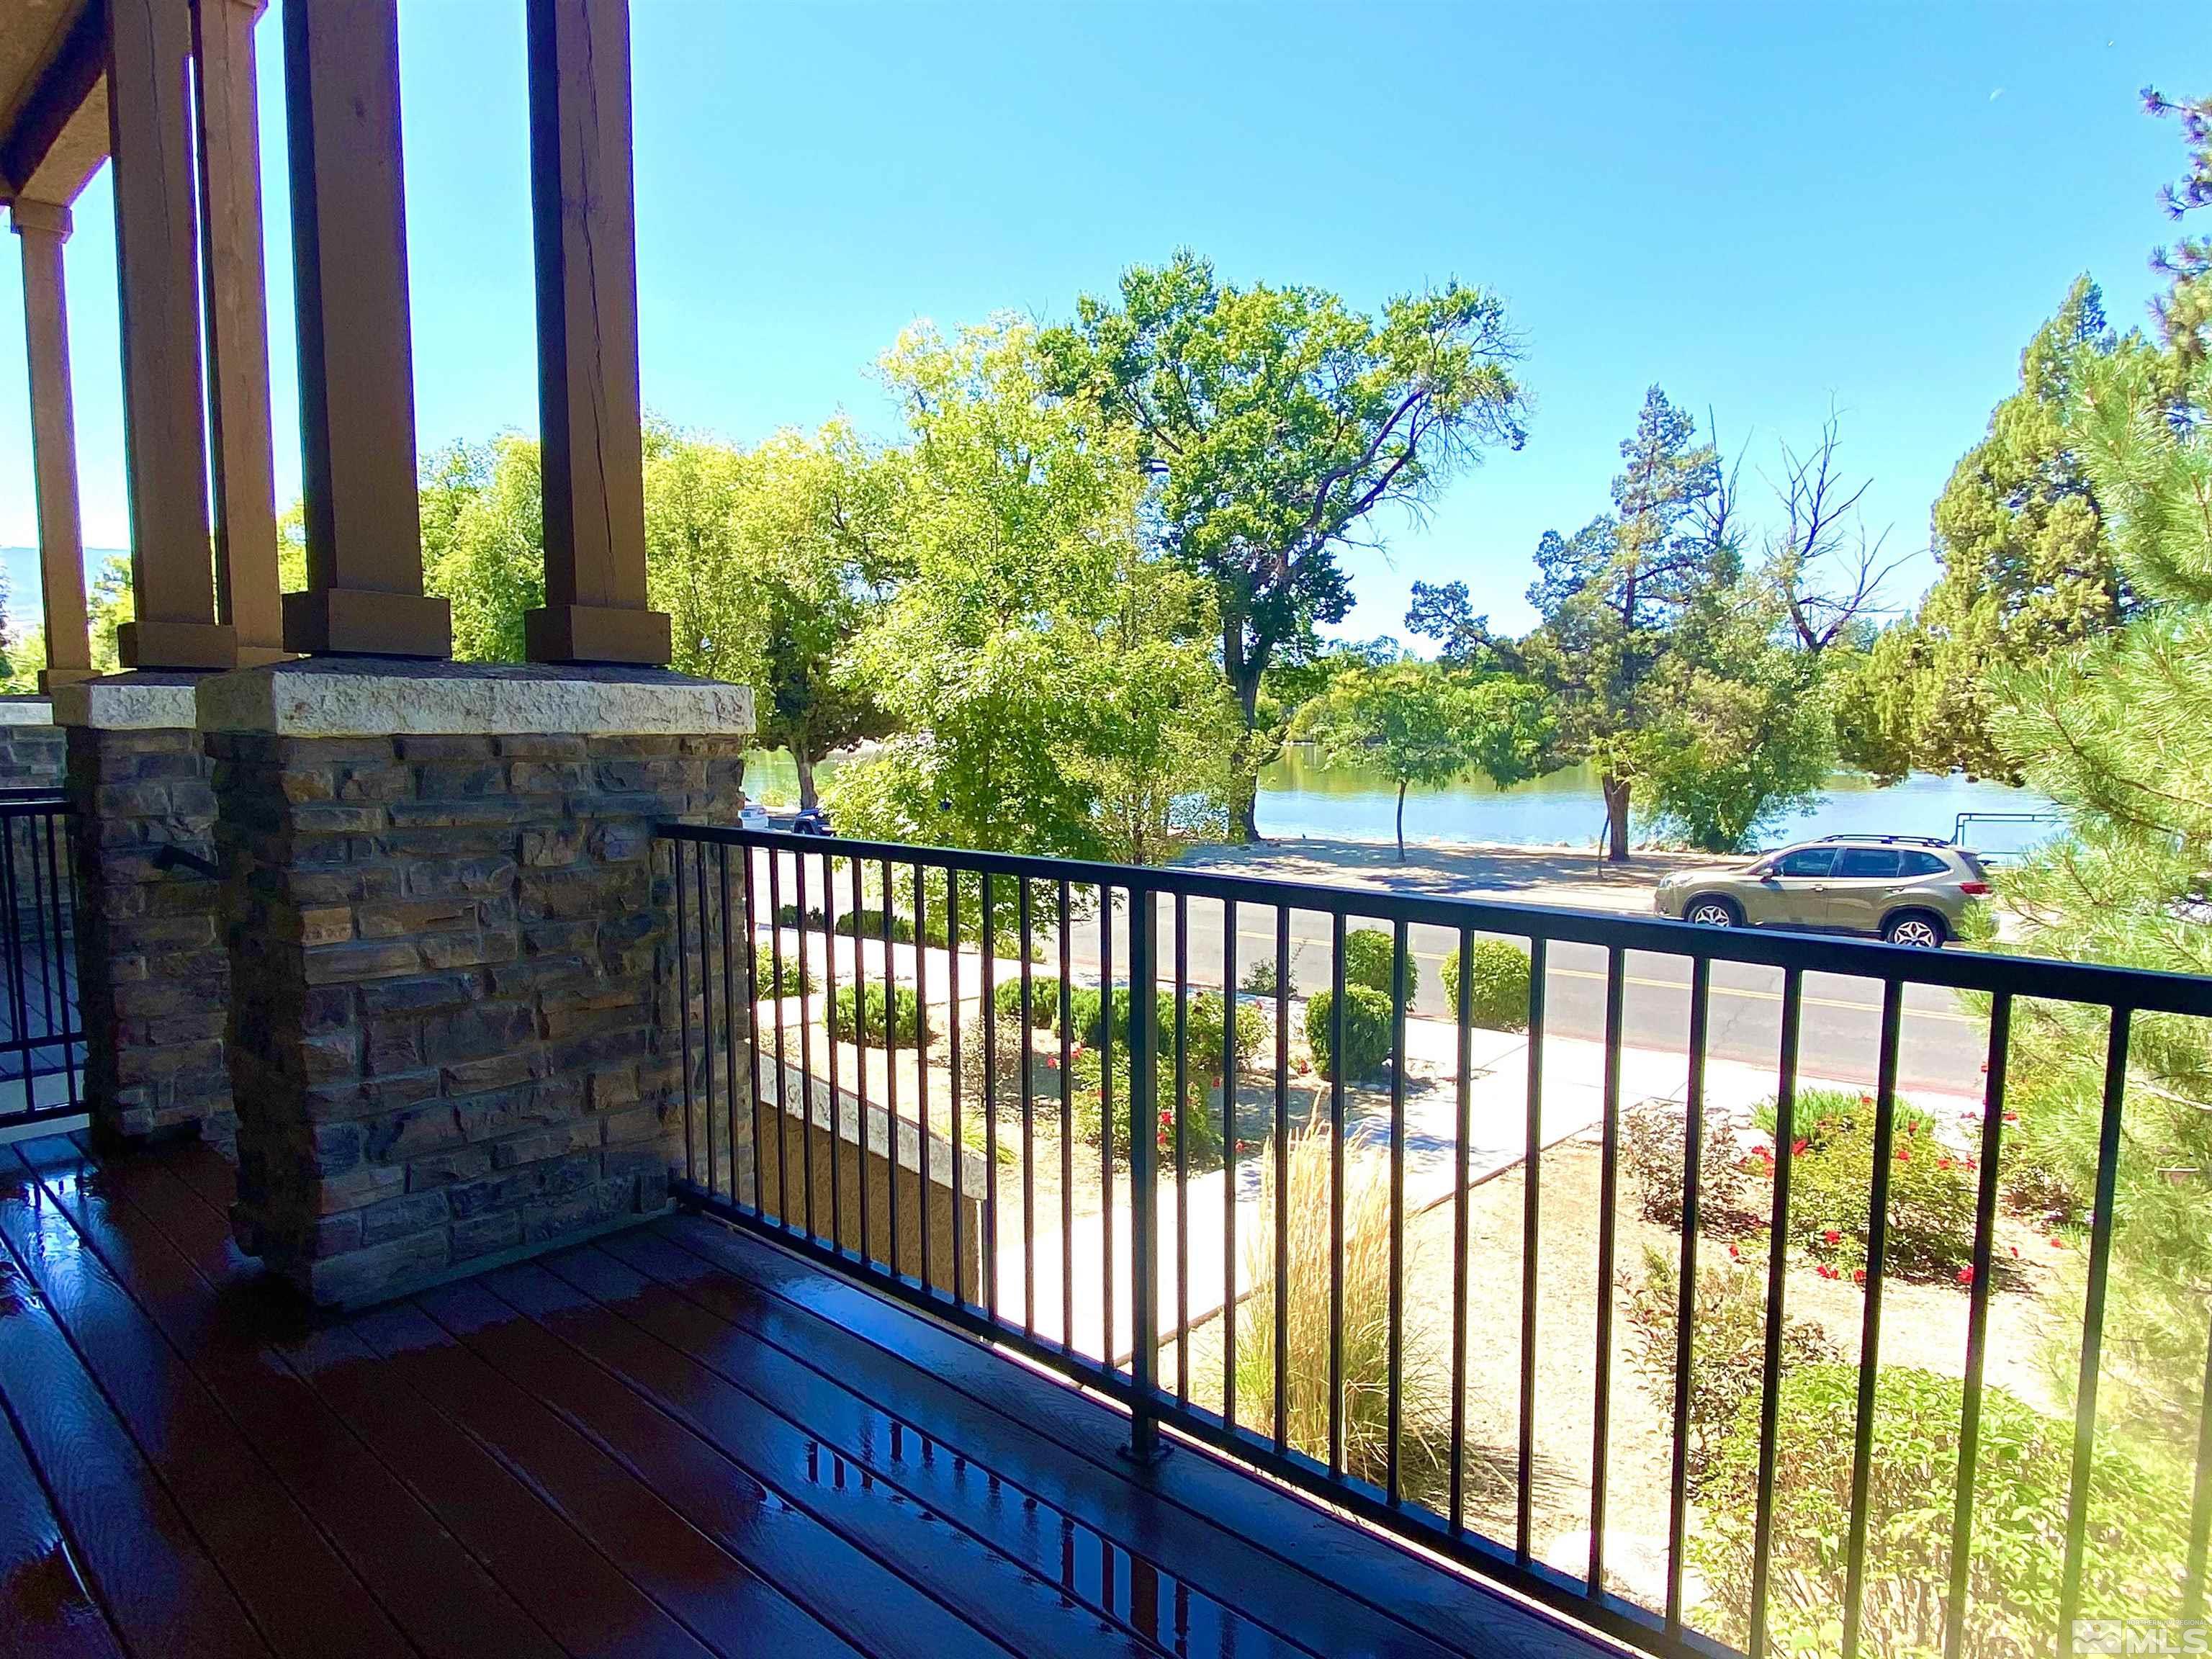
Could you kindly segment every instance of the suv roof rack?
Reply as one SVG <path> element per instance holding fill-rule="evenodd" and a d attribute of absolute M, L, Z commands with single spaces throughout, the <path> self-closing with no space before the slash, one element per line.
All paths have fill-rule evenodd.
<path fill-rule="evenodd" d="M 1954 844 L 1947 837 L 1918 835 L 1840 832 L 1816 838 L 1819 843 L 1850 842 L 1887 845 L 1909 845 L 1947 848 Z"/>

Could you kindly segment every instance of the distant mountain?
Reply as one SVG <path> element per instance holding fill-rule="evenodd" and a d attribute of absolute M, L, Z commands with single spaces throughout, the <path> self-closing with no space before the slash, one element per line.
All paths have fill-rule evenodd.
<path fill-rule="evenodd" d="M 8 633 L 15 636 L 24 628 L 40 625 L 42 620 L 41 592 L 37 549 L 25 546 L 0 546 L 0 568 L 5 571 L 8 590 L 6 611 Z M 106 548 L 85 550 L 87 586 L 110 557 L 127 557 L 127 550 Z"/>

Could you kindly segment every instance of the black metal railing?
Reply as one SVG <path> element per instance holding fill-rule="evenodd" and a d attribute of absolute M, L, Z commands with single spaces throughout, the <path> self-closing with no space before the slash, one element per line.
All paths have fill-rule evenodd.
<path fill-rule="evenodd" d="M 1364 889 L 667 824 L 680 945 L 685 1201 L 781 1240 L 1102 1392 L 1129 1410 L 1132 1456 L 1149 1461 L 1176 1436 L 1210 1447 L 1655 1652 L 1781 1651 L 1780 1620 L 1832 1616 L 1817 1645 L 1852 1658 L 1901 1643 L 1893 1620 L 1922 1618 L 1936 1651 L 2072 1651 L 2076 1615 L 2109 1610 L 2110 1482 L 2096 1447 L 2118 1170 L 2125 1152 L 2131 1030 L 2212 1017 L 2212 981 L 2111 968 Z M 2029 1221 L 2000 1200 L 2016 1018 L 2033 1005 L 2093 1024 L 2096 1180 L 2083 1210 L 2048 1240 L 2071 1276 L 2020 1252 Z M 1984 1561 L 2019 1506 L 1984 1488 L 2024 1455 L 2010 1440 L 1984 1460 L 1996 1364 L 2014 1395 L 2051 1342 L 2071 1356 L 2074 1394 L 2032 1418 L 2070 1440 L 2041 1559 Z M 1916 1378 L 1942 1372 L 1948 1490 L 1911 1492 L 1920 1543 L 1899 1542 L 1899 1451 L 1876 1431 L 1893 1350 Z M 2186 1540 L 2148 1574 L 2172 1594 L 2146 1618 L 2202 1613 L 2212 1463 L 2200 1395 L 2180 1454 Z M 1955 1273 L 1916 1256 L 1928 1165 L 1963 1206 Z M 1824 1457 L 1835 1469 L 1834 1523 L 1810 1547 L 1803 1469 Z M 1814 1366 L 1842 1381 L 1814 1439 L 1789 1403 Z M 1753 1323 L 1735 1371 L 1712 1381 L 1739 1302 Z M 1808 1246 L 1796 1188 L 1838 1208 Z"/>
<path fill-rule="evenodd" d="M 82 1112 L 83 1034 L 79 1022 L 75 953 L 75 902 L 67 806 L 51 791 L 0 791 L 0 1130 L 75 1116 Z"/>

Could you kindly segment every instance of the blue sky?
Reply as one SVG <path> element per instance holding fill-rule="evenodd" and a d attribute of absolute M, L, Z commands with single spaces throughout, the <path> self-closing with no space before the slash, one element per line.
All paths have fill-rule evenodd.
<path fill-rule="evenodd" d="M 2212 9 L 2048 3 L 1403 5 L 1388 10 L 1293 4 L 850 5 L 635 0 L 642 386 L 653 410 L 743 442 L 846 410 L 871 429 L 891 428 L 869 365 L 913 318 L 956 324 L 1005 309 L 1056 319 L 1127 265 L 1191 245 L 1233 279 L 1321 284 L 1370 307 L 1394 292 L 1453 276 L 1499 289 L 1526 340 L 1531 441 L 1455 483 L 1424 520 L 1382 523 L 1382 550 L 1351 556 L 1360 603 L 1345 632 L 1398 631 L 1410 580 L 1465 579 L 1500 623 L 1520 627 L 1536 538 L 1595 514 L 1646 385 L 1717 416 L 1724 446 L 1752 445 L 1751 483 L 1778 437 L 1809 440 L 1832 402 L 1843 410 L 1847 465 L 1874 478 L 1867 514 L 1900 551 L 1925 546 L 1929 504 L 2015 374 L 2018 348 L 2082 270 L 2103 282 L 2115 319 L 2134 322 L 2153 286 L 2144 254 L 2166 232 L 2152 193 L 2180 162 L 2172 130 L 2137 112 L 2138 86 L 2201 93 L 2212 84 Z M 419 431 L 423 446 L 535 425 L 521 0 L 401 0 L 402 56 Z M 125 544 L 111 208 L 104 177 L 83 198 L 68 257 L 87 542 Z M 277 16 L 259 32 L 279 493 L 299 483 Z M 0 546 L 34 539 L 13 249 L 0 278 Z M 1905 602 L 1933 574 L 1923 556 L 1893 584 Z"/>

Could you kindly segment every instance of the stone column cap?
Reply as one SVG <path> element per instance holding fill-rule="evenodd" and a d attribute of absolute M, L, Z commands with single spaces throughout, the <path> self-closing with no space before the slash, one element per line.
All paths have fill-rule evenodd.
<path fill-rule="evenodd" d="M 49 696 L 11 695 L 0 696 L 0 726 L 44 726 L 55 724 L 52 704 Z"/>
<path fill-rule="evenodd" d="M 395 735 L 486 736 L 549 733 L 593 736 L 750 736 L 755 726 L 750 688 L 694 678 L 665 669 L 620 665 L 481 664 L 351 656 L 295 658 L 206 678 L 197 685 L 197 723 L 201 730 L 309 738 L 383 737 Z"/>
<path fill-rule="evenodd" d="M 206 676 L 204 672 L 175 670 L 138 670 L 106 675 L 53 687 L 49 701 L 52 724 L 112 730 L 193 728 L 196 719 L 195 689 Z"/>

